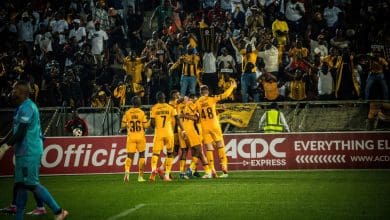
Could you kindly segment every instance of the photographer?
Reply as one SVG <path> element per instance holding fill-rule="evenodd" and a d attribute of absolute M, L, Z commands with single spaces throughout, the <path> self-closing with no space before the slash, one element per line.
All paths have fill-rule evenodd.
<path fill-rule="evenodd" d="M 77 111 L 73 110 L 72 113 L 72 119 L 67 122 L 64 128 L 66 129 L 64 130 L 72 134 L 74 136 L 87 136 L 88 134 L 88 127 L 86 123 L 83 119 L 81 119 L 77 113 Z"/>
<path fill-rule="evenodd" d="M 139 84 L 133 82 L 133 79 L 131 75 L 127 75 L 126 77 L 125 75 L 125 82 L 119 82 L 118 86 L 114 89 L 114 97 L 120 99 L 120 106 L 131 105 L 131 101 L 134 96 L 138 96 L 143 97 L 144 95 L 144 88 Z"/>

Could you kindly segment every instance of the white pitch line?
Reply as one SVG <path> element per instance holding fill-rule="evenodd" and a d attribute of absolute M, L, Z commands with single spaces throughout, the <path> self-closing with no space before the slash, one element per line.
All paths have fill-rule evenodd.
<path fill-rule="evenodd" d="M 133 208 L 126 210 L 118 214 L 107 219 L 108 220 L 114 220 L 124 217 L 141 208 L 145 206 L 145 204 L 139 204 Z"/>

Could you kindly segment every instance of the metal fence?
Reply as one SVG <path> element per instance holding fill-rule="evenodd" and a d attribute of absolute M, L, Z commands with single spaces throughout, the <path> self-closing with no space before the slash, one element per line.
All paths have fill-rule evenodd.
<path fill-rule="evenodd" d="M 291 131 L 302 132 L 337 131 L 359 131 L 366 130 L 366 121 L 369 108 L 369 103 L 365 101 L 312 101 L 308 102 L 282 102 L 278 103 L 282 111 L 285 115 Z M 125 106 L 120 108 L 107 106 L 106 108 L 96 108 L 84 107 L 76 109 L 77 113 L 79 114 L 80 118 L 84 119 L 88 127 L 88 132 L 90 136 L 98 136 L 117 135 L 120 128 L 121 120 L 124 113 L 130 106 Z M 40 112 L 42 128 L 46 136 L 71 136 L 72 134 L 65 131 L 64 127 L 68 121 L 72 119 L 72 112 L 70 108 L 64 107 L 52 107 L 48 108 L 40 108 Z M 229 125 L 223 125 L 223 129 L 225 133 L 249 133 L 258 132 L 258 124 L 262 114 L 265 112 L 270 102 L 257 103 L 257 107 L 247 128 L 239 128 Z M 11 128 L 13 115 L 13 109 L 0 109 L 0 133 L 1 137 L 5 136 Z M 141 107 L 148 116 L 151 106 L 146 105 Z M 390 128 L 386 125 L 378 128 L 378 130 L 389 130 Z M 153 131 L 148 130 L 149 133 Z"/>

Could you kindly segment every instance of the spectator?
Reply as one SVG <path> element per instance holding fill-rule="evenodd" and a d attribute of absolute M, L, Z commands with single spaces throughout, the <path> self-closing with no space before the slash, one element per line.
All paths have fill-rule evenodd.
<path fill-rule="evenodd" d="M 215 94 L 216 91 L 215 91 L 218 86 L 217 66 L 216 53 L 215 51 L 211 51 L 209 47 L 204 53 L 202 61 L 203 65 L 203 72 L 201 78 L 203 79 L 201 80 L 203 85 L 207 85 L 210 91 L 211 95 Z"/>
<path fill-rule="evenodd" d="M 91 103 L 91 107 L 98 108 L 103 108 L 108 106 L 110 98 L 107 96 L 105 91 L 103 90 L 99 90 L 97 94 L 93 96 Z"/>
<path fill-rule="evenodd" d="M 220 1 L 221 9 L 227 12 L 231 12 L 232 10 L 232 1 L 230 0 L 218 0 Z"/>
<path fill-rule="evenodd" d="M 218 92 L 225 91 L 231 86 L 232 81 L 236 82 L 235 81 L 235 80 L 232 76 L 231 78 L 232 72 L 230 72 L 226 69 L 222 69 L 220 75 L 218 83 L 218 87 L 220 91 Z M 233 92 L 231 95 L 226 98 L 226 99 L 228 102 L 232 102 L 236 101 L 234 94 Z"/>
<path fill-rule="evenodd" d="M 305 10 L 304 3 L 302 3 L 297 0 L 288 0 L 287 4 L 286 5 L 285 14 L 288 24 L 289 28 L 291 32 L 297 34 L 302 33 L 303 27 L 303 17 L 305 13 Z"/>
<path fill-rule="evenodd" d="M 32 51 L 34 39 L 33 34 L 34 36 L 35 29 L 34 22 L 27 12 L 23 12 L 22 16 L 22 20 L 18 22 L 17 27 L 18 32 L 19 36 L 18 35 L 18 40 L 23 43 L 26 47 L 30 56 L 32 55 Z"/>
<path fill-rule="evenodd" d="M 265 100 L 266 101 L 275 101 L 280 100 L 279 88 L 278 87 L 277 78 L 273 75 L 269 73 L 265 73 L 259 78 L 259 82 L 261 89 L 261 90 L 263 93 L 263 97 Z"/>
<path fill-rule="evenodd" d="M 91 52 L 95 59 L 95 65 L 96 63 L 99 69 L 102 67 L 104 53 L 106 52 L 107 46 L 108 35 L 107 34 L 104 30 L 100 29 L 100 23 L 98 22 L 96 23 L 95 24 L 95 29 L 89 36 L 89 40 L 91 40 Z"/>
<path fill-rule="evenodd" d="M 365 89 L 365 98 L 366 100 L 373 99 L 379 99 L 376 97 L 372 97 L 370 96 L 371 92 L 373 86 L 376 82 L 380 84 L 382 91 L 382 97 L 385 101 L 389 99 L 389 94 L 388 86 L 386 80 L 384 76 L 384 72 L 388 70 L 388 66 L 389 66 L 388 62 L 381 56 L 380 51 L 377 50 L 379 49 L 375 49 L 370 55 L 370 66 L 369 73 Z"/>
<path fill-rule="evenodd" d="M 221 54 L 217 59 L 217 66 L 221 68 L 222 69 L 230 69 L 233 71 L 231 72 L 237 73 L 237 71 L 235 67 L 236 65 L 234 58 L 229 54 L 227 49 L 225 47 L 221 49 Z"/>
<path fill-rule="evenodd" d="M 296 69 L 294 73 L 292 74 L 291 75 L 292 79 L 288 82 L 288 87 L 287 85 L 288 91 L 288 96 L 290 100 L 297 101 L 301 101 L 306 99 L 306 85 L 304 81 L 303 80 L 303 73 L 300 69 Z"/>
<path fill-rule="evenodd" d="M 318 39 L 319 34 L 320 35 L 324 35 L 325 38 L 324 32 L 327 30 L 327 25 L 325 20 L 323 18 L 321 13 L 320 12 L 316 12 L 308 28 L 310 27 L 310 39 Z"/>
<path fill-rule="evenodd" d="M 142 80 L 143 80 L 142 75 L 142 71 L 143 71 L 146 59 L 146 57 L 137 57 L 137 56 L 136 52 L 132 50 L 127 57 L 123 58 L 123 68 L 126 72 L 126 74 L 131 76 L 131 78 L 134 83 L 141 84 Z"/>
<path fill-rule="evenodd" d="M 245 14 L 244 12 L 240 10 L 240 5 L 239 7 L 238 5 L 234 7 L 234 10 L 232 18 L 236 28 L 240 29 L 245 27 Z"/>
<path fill-rule="evenodd" d="M 360 86 L 358 82 L 357 76 L 357 72 L 353 71 L 354 65 L 353 56 L 348 49 L 344 49 L 341 58 L 341 60 L 339 60 L 339 67 L 337 70 L 335 80 L 335 94 L 336 98 L 340 99 L 344 99 L 348 100 L 356 98 L 360 96 Z"/>
<path fill-rule="evenodd" d="M 276 0 L 260 0 L 258 1 L 259 3 L 257 4 L 261 4 L 264 9 L 265 15 L 265 23 L 267 27 L 271 26 L 275 19 L 275 15 L 277 17 L 279 13 L 283 14 L 282 11 L 284 11 L 284 2 L 286 1 Z"/>
<path fill-rule="evenodd" d="M 67 21 L 64 19 L 64 15 L 62 13 L 58 12 L 55 16 L 55 20 L 52 20 L 49 25 L 50 25 L 52 32 L 53 36 L 58 39 L 58 44 L 61 45 L 65 44 L 66 42 L 66 36 L 69 28 L 68 25 Z"/>
<path fill-rule="evenodd" d="M 43 57 L 46 53 L 54 51 L 53 50 L 52 43 L 52 35 L 51 33 L 46 31 L 45 27 L 42 24 L 38 33 L 35 37 L 35 39 L 34 43 L 36 48 L 38 48 L 39 49 L 35 49 L 37 53 L 41 54 Z"/>
<path fill-rule="evenodd" d="M 108 12 L 109 17 L 110 25 L 109 29 L 107 30 L 109 37 L 108 43 L 108 48 L 112 49 L 115 44 L 117 44 L 122 51 L 126 51 L 126 45 L 124 37 L 124 23 L 122 18 L 114 8 L 110 8 Z"/>
<path fill-rule="evenodd" d="M 263 28 L 264 26 L 264 22 L 263 15 L 261 9 L 255 6 L 250 7 L 251 13 L 247 18 L 247 26 L 250 32 L 256 32 L 259 28 Z"/>
<path fill-rule="evenodd" d="M 105 9 L 106 5 L 105 1 L 103 0 L 99 0 L 97 3 L 95 11 L 92 16 L 92 18 L 95 22 L 100 24 L 100 29 L 106 32 L 107 31 L 109 30 L 110 26 L 110 24 L 107 10 Z"/>
<path fill-rule="evenodd" d="M 156 8 L 153 13 L 150 19 L 149 24 L 149 29 L 152 30 L 152 24 L 153 20 L 157 17 L 157 29 L 159 33 L 162 33 L 163 28 L 167 26 L 165 22 L 167 17 L 171 17 L 173 16 L 173 12 L 174 10 L 171 4 L 170 0 L 162 0 L 161 3 L 161 5 Z"/>
<path fill-rule="evenodd" d="M 156 55 L 157 57 L 150 61 L 145 65 L 145 69 L 149 69 L 151 72 L 150 76 L 147 74 L 148 78 L 147 79 L 147 85 L 146 83 L 148 93 L 147 94 L 147 99 L 146 103 L 154 103 L 158 100 L 155 100 L 156 95 L 158 92 L 162 92 L 168 96 L 173 87 L 173 76 L 169 74 L 168 59 L 166 54 L 164 50 L 158 50 Z"/>
<path fill-rule="evenodd" d="M 311 50 L 310 52 L 312 61 L 313 60 L 316 55 L 318 55 L 322 58 L 326 57 L 328 54 L 328 49 L 327 44 L 324 38 L 325 38 L 324 35 L 318 35 L 318 36 L 317 40 L 314 40 L 310 39 L 310 46 Z"/>
<path fill-rule="evenodd" d="M 241 68 L 243 72 L 244 72 L 248 63 L 252 63 L 254 65 L 250 65 L 253 67 L 252 72 L 255 73 L 256 73 L 257 69 L 256 65 L 257 61 L 258 52 L 257 50 L 253 50 L 253 45 L 251 44 L 247 44 L 245 48 L 245 49 L 238 50 L 238 48 L 233 44 L 233 40 L 232 43 L 234 50 L 235 48 L 236 54 L 238 53 L 241 54 L 242 58 L 242 66 Z"/>
<path fill-rule="evenodd" d="M 339 15 L 342 11 L 341 9 L 335 6 L 334 5 L 334 0 L 328 0 L 328 6 L 325 8 L 324 9 L 323 16 L 326 21 L 328 29 L 329 29 L 330 33 L 334 33 L 335 29 L 334 30 L 336 22 L 337 23 Z"/>
<path fill-rule="evenodd" d="M 259 102 L 259 95 L 257 89 L 256 77 L 256 73 L 254 72 L 253 71 L 254 67 L 254 63 L 248 62 L 243 73 L 241 77 L 241 92 L 243 104 L 249 102 L 249 95 L 251 95 L 254 102 Z"/>
<path fill-rule="evenodd" d="M 70 40 L 73 36 L 79 47 L 82 47 L 83 45 L 86 41 L 86 36 L 87 36 L 85 27 L 80 26 L 81 21 L 79 20 L 81 19 L 74 19 L 73 22 L 73 30 L 72 28 L 69 32 L 69 38 Z"/>
<path fill-rule="evenodd" d="M 363 61 L 372 44 L 378 45 L 387 51 L 388 37 L 386 30 L 388 23 L 386 16 L 389 11 L 385 4 L 363 4 L 353 1 L 349 4 L 329 1 L 327 6 L 318 1 L 309 2 L 300 0 L 281 1 L 277 0 L 222 0 L 205 2 L 206 10 L 197 10 L 203 1 L 162 1 L 154 15 L 160 28 L 153 33 L 151 40 L 142 36 L 143 11 L 141 5 L 119 0 L 97 1 L 96 9 L 93 2 L 72 0 L 43 6 L 41 10 L 33 6 L 0 9 L 0 40 L 5 43 L 0 46 L 0 54 L 6 53 L 9 58 L 3 60 L 0 69 L 4 73 L 1 79 L 2 103 L 7 102 L 7 95 L 13 82 L 19 78 L 34 82 L 37 86 L 38 95 L 37 100 L 41 106 L 63 105 L 62 99 L 69 100 L 61 92 L 61 86 L 65 83 L 64 72 L 71 68 L 74 74 L 73 81 L 80 84 L 82 99 L 81 105 L 90 106 L 94 84 L 98 87 L 109 83 L 113 91 L 125 74 L 120 68 L 121 64 L 145 90 L 147 96 L 156 90 L 189 89 L 189 81 L 181 80 L 185 66 L 179 59 L 187 54 L 186 45 L 191 44 L 192 54 L 201 57 L 194 68 L 188 69 L 192 81 L 201 85 L 200 74 L 203 68 L 206 77 L 214 68 L 218 74 L 234 71 L 229 77 L 239 80 L 243 71 L 248 63 L 254 64 L 251 71 L 259 75 L 271 71 L 277 78 L 277 83 L 281 97 L 289 89 L 289 72 L 301 71 L 307 100 L 317 99 L 317 74 L 320 81 L 331 77 L 336 80 L 337 97 L 358 99 L 356 90 L 370 87 L 370 98 L 382 98 L 379 88 L 374 86 L 380 81 L 372 80 L 372 61 Z M 142 64 L 123 62 L 127 46 L 141 56 L 135 58 L 142 58 Z M 360 61 L 358 65 L 338 53 L 346 48 Z M 321 65 L 319 58 L 328 65 L 329 71 L 320 75 Z M 248 101 L 253 99 L 253 91 L 248 91 Z M 122 18 L 122 8 L 127 9 L 126 17 Z M 99 26 L 95 31 L 95 21 L 101 21 Z M 146 98 L 145 102 L 153 104 L 154 100 Z M 94 35 L 101 30 L 107 34 Z M 245 24 L 245 10 L 249 23 Z M 272 47 L 277 47 L 278 58 L 276 63 L 276 50 Z M 168 86 L 161 83 L 167 78 Z M 258 22 L 261 16 L 264 20 L 263 24 Z M 136 73 L 130 69 L 137 66 Z M 126 45 L 125 36 L 131 45 Z M 175 69 L 170 67 L 178 62 Z M 288 18 L 284 22 L 283 13 Z M 368 77 L 368 87 L 364 86 Z M 180 80 L 185 87 L 180 88 Z M 384 65 L 383 75 L 387 71 Z M 271 50 L 273 55 L 267 55 Z M 168 69 L 172 70 L 170 76 Z M 219 75 L 219 79 L 225 78 Z"/>
<path fill-rule="evenodd" d="M 327 63 L 325 61 L 322 65 L 322 66 L 318 71 L 318 91 L 319 99 L 322 100 L 328 100 L 333 99 L 334 95 L 333 96 L 334 88 L 334 81 L 331 73 Z"/>
<path fill-rule="evenodd" d="M 307 59 L 309 55 L 309 51 L 307 48 L 303 47 L 302 42 L 300 39 L 298 39 L 295 45 L 290 49 L 288 53 L 290 58 L 291 58 L 290 64 L 285 68 L 288 70 L 294 70 L 298 68 L 300 69 L 304 69 L 306 67 Z"/>
<path fill-rule="evenodd" d="M 183 97 L 187 94 L 187 90 L 189 89 L 189 94 L 196 94 L 197 75 L 199 74 L 198 70 L 198 66 L 200 59 L 198 55 L 194 53 L 194 49 L 189 45 L 187 45 L 187 54 L 182 55 L 172 66 L 170 69 L 171 74 L 173 72 L 172 71 L 180 66 L 182 74 L 181 79 L 181 90 L 180 92 Z"/>
<path fill-rule="evenodd" d="M 270 73 L 277 77 L 278 76 L 279 66 L 279 52 L 277 48 L 273 45 L 269 43 L 268 43 L 264 46 L 264 50 L 262 51 L 260 51 L 258 56 L 263 59 L 265 66 L 264 68 L 265 72 Z"/>
<path fill-rule="evenodd" d="M 340 49 L 344 49 L 349 47 L 350 42 L 345 38 L 344 33 L 342 29 L 337 29 L 336 32 L 336 36 L 330 40 L 330 45 L 334 47 L 336 47 Z"/>
<path fill-rule="evenodd" d="M 128 8 L 127 19 L 127 38 L 130 45 L 131 50 L 135 50 L 138 55 L 141 51 L 143 37 L 142 34 L 142 28 L 144 19 L 140 11 L 138 11 L 134 12 L 134 8 L 130 5 Z"/>

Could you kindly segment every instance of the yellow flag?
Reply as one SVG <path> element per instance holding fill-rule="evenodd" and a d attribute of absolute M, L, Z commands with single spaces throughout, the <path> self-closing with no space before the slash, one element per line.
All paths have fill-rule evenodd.
<path fill-rule="evenodd" d="M 257 104 L 252 103 L 250 104 L 224 104 L 225 108 L 223 112 L 219 114 L 219 117 L 220 123 L 229 123 L 235 126 L 243 128 L 247 127 L 250 120 L 256 108 Z"/>

